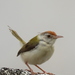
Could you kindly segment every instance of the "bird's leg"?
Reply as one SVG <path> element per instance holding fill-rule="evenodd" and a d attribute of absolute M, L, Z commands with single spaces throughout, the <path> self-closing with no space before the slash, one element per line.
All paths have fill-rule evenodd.
<path fill-rule="evenodd" d="M 33 72 L 33 71 L 30 66 L 29 66 L 27 62 L 25 63 L 30 70 L 27 71 L 30 71 L 32 75 L 35 75 L 37 73 Z"/>
<path fill-rule="evenodd" d="M 35 65 L 35 66 L 45 73 L 45 71 L 41 68 L 39 66 Z"/>
<path fill-rule="evenodd" d="M 37 65 L 35 65 L 36 67 L 40 69 L 43 73 L 39 73 L 41 74 L 45 73 L 46 74 L 55 75 L 51 73 L 48 73 L 41 68 Z"/>
<path fill-rule="evenodd" d="M 30 66 L 29 66 L 27 62 L 25 63 L 30 70 L 27 71 L 33 71 Z"/>

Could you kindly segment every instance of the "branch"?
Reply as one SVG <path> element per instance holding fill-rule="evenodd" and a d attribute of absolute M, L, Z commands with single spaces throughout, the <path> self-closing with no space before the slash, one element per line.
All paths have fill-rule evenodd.
<path fill-rule="evenodd" d="M 30 72 L 26 70 L 20 69 L 16 69 L 3 67 L 3 68 L 0 69 L 0 75 L 31 75 L 31 72 Z M 50 75 L 48 74 L 37 74 L 39 73 L 35 74 L 36 75 Z"/>

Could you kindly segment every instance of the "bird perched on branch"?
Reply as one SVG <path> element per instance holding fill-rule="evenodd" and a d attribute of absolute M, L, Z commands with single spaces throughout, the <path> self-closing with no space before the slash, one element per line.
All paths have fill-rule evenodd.
<path fill-rule="evenodd" d="M 19 51 L 18 50 L 17 56 L 21 55 L 21 57 L 24 62 L 28 67 L 30 70 L 32 75 L 36 74 L 34 72 L 29 65 L 30 64 L 34 65 L 39 68 L 39 69 L 43 71 L 43 73 L 49 74 L 53 75 L 50 73 L 48 73 L 38 66 L 38 65 L 43 63 L 50 59 L 53 54 L 54 50 L 53 44 L 55 43 L 56 39 L 64 37 L 62 36 L 58 36 L 55 32 L 51 31 L 48 31 L 41 33 L 34 37 L 27 43 L 24 45 L 23 46 Z"/>

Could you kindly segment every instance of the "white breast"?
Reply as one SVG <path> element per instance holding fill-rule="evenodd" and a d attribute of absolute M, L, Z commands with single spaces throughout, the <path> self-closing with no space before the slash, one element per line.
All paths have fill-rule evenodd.
<path fill-rule="evenodd" d="M 53 46 L 51 46 L 46 43 L 42 41 L 41 41 L 38 46 L 34 47 L 36 48 L 30 51 L 26 52 L 25 52 L 21 54 L 22 59 L 24 62 L 28 62 L 30 64 L 36 65 L 37 64 L 41 64 L 48 60 L 52 55 L 54 51 L 54 50 Z"/>

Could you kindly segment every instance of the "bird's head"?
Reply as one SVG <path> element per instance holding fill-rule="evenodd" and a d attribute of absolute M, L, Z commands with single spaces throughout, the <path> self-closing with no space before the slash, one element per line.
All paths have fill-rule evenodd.
<path fill-rule="evenodd" d="M 43 41 L 51 45 L 53 45 L 55 43 L 56 39 L 61 38 L 64 36 L 60 36 L 55 33 L 56 32 L 50 31 L 45 31 L 47 32 L 40 33 L 39 36 L 40 41 Z"/>

